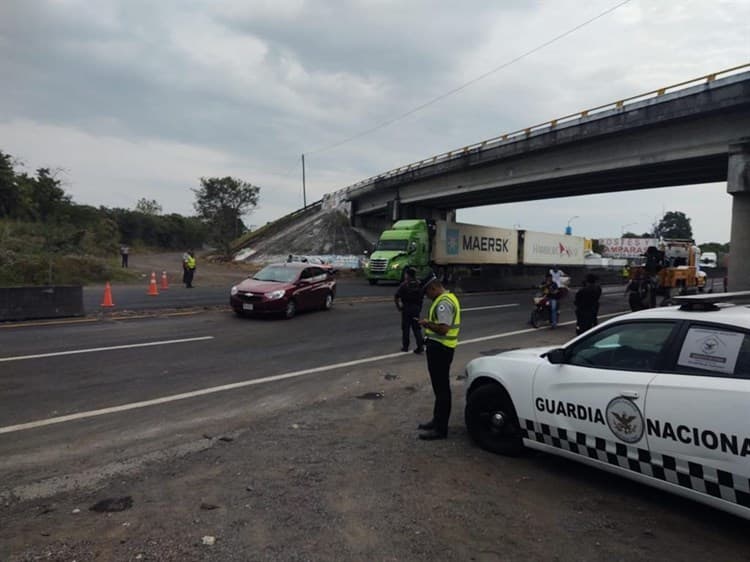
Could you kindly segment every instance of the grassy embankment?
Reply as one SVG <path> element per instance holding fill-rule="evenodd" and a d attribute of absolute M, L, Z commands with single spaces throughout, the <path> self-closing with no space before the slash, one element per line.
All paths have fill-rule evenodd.
<path fill-rule="evenodd" d="M 97 232 L 75 230 L 68 225 L 23 222 L 12 220 L 0 220 L 0 286 L 79 285 L 109 281 L 127 281 L 135 279 L 136 275 L 119 267 L 119 255 L 116 244 L 109 240 L 103 242 Z"/>

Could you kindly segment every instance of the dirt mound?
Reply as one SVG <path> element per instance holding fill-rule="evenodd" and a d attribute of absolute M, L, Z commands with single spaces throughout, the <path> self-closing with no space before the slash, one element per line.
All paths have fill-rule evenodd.
<path fill-rule="evenodd" d="M 348 217 L 339 210 L 321 210 L 316 213 L 301 217 L 282 230 L 258 236 L 249 241 L 245 248 L 254 251 L 247 259 L 253 261 L 265 261 L 290 254 L 301 255 L 337 255 L 342 256 L 361 255 L 372 250 L 372 242 L 358 230 L 350 226 Z"/>

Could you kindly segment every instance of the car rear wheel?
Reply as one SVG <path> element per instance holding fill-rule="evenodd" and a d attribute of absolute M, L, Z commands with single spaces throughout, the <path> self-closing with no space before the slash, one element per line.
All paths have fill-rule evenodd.
<path fill-rule="evenodd" d="M 294 300 L 289 300 L 287 304 L 284 312 L 285 318 L 289 319 L 293 318 L 296 314 L 297 310 L 297 306 Z"/>
<path fill-rule="evenodd" d="M 325 298 L 323 306 L 324 311 L 325 310 L 329 310 L 332 308 L 334 296 L 331 292 L 327 292 Z"/>
<path fill-rule="evenodd" d="M 465 411 L 465 422 L 469 433 L 473 440 L 482 448 L 493 453 L 513 456 L 519 454 L 523 448 L 520 425 L 512 401 L 505 390 L 499 384 L 487 384 L 476 389 L 468 396 Z"/>

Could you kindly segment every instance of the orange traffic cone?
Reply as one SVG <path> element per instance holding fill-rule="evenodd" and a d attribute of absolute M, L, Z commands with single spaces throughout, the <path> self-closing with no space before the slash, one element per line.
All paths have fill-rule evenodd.
<path fill-rule="evenodd" d="M 115 306 L 113 302 L 111 290 L 110 282 L 106 282 L 105 287 L 104 293 L 103 300 L 100 307 L 113 307 Z"/>
<path fill-rule="evenodd" d="M 155 272 L 152 272 L 151 275 L 148 293 L 146 293 L 150 296 L 156 296 L 159 294 L 158 292 Z"/>
<path fill-rule="evenodd" d="M 168 280 L 166 271 L 162 271 L 161 282 L 161 289 L 164 290 L 168 290 L 169 288 Z"/>

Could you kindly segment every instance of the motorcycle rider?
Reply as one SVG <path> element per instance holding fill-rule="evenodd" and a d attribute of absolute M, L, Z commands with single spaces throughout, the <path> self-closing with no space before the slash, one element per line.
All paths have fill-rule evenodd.
<path fill-rule="evenodd" d="M 546 297 L 549 303 L 551 328 L 554 329 L 557 327 L 558 313 L 558 301 L 561 295 L 559 285 L 554 281 L 551 273 L 547 273 L 543 285 L 541 286 L 543 293 Z"/>

